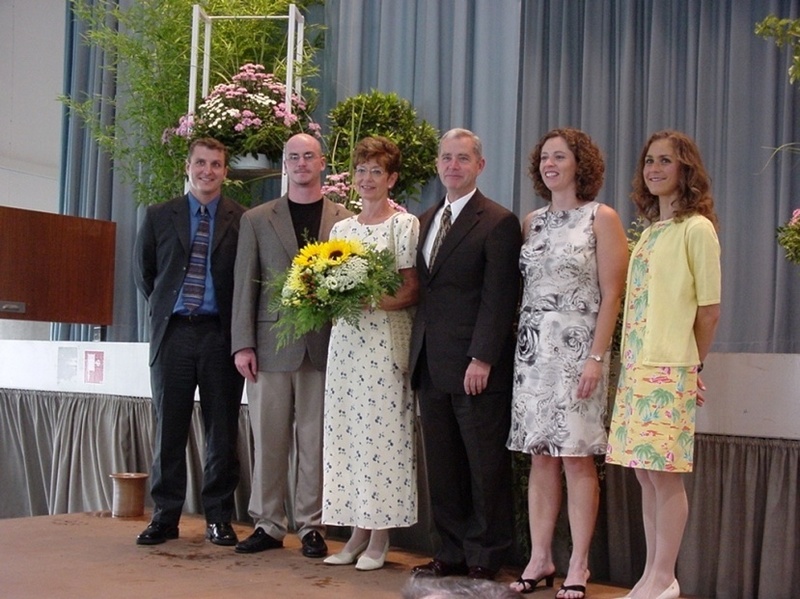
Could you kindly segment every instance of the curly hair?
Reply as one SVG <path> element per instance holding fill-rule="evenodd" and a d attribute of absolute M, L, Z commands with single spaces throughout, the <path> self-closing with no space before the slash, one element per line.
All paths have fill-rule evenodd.
<path fill-rule="evenodd" d="M 356 165 L 365 163 L 371 160 L 374 160 L 383 166 L 389 174 L 400 172 L 402 161 L 402 155 L 397 145 L 388 138 L 376 135 L 363 138 L 357 144 L 354 150 L 352 164 Z"/>
<path fill-rule="evenodd" d="M 605 167 L 602 154 L 589 135 L 580 130 L 572 128 L 558 128 L 550 131 L 542 137 L 530 155 L 529 174 L 532 180 L 536 193 L 547 201 L 551 201 L 551 192 L 545 184 L 540 171 L 541 154 L 543 146 L 547 140 L 557 137 L 564 139 L 575 158 L 576 162 L 575 180 L 577 198 L 583 201 L 589 201 L 594 200 L 603 184 Z"/>
<path fill-rule="evenodd" d="M 648 191 L 643 172 L 646 158 L 652 144 L 659 140 L 666 139 L 670 141 L 680 166 L 678 186 L 678 198 L 675 204 L 674 218 L 677 223 L 691 215 L 697 214 L 707 217 L 718 230 L 719 228 L 718 220 L 714 209 L 714 202 L 711 192 L 711 180 L 703 164 L 698 146 L 687 134 L 673 130 L 663 130 L 652 134 L 642 149 L 632 183 L 633 190 L 630 196 L 637 208 L 640 215 L 652 223 L 660 219 L 659 198 Z"/>

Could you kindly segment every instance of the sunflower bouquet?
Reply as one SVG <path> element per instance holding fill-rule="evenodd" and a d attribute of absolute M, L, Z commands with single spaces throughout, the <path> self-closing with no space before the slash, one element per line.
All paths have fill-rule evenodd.
<path fill-rule="evenodd" d="M 366 307 L 376 307 L 382 296 L 396 293 L 402 282 L 401 276 L 397 271 L 393 252 L 388 249 L 379 250 L 373 246 L 366 246 L 356 240 L 332 239 L 326 242 L 312 242 L 303 247 L 295 257 L 287 271 L 275 277 L 271 283 L 273 294 L 269 309 L 282 312 L 275 325 L 277 329 L 279 348 L 309 332 L 319 330 L 329 322 L 340 318 L 356 327 L 361 311 Z"/>

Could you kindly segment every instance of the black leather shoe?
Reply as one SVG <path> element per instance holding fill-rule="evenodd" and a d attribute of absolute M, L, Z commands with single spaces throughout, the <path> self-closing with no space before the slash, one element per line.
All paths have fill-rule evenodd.
<path fill-rule="evenodd" d="M 138 535 L 136 543 L 142 545 L 154 545 L 163 543 L 170 539 L 177 539 L 179 536 L 179 529 L 177 525 L 168 524 L 152 521 L 144 531 Z"/>
<path fill-rule="evenodd" d="M 261 528 L 257 527 L 251 535 L 246 539 L 236 544 L 235 548 L 235 552 L 240 553 L 255 553 L 271 549 L 275 549 L 283 547 L 283 542 L 270 536 Z"/>
<path fill-rule="evenodd" d="M 412 574 L 420 576 L 432 576 L 436 577 L 455 576 L 462 576 L 467 574 L 469 570 L 466 564 L 462 562 L 457 564 L 451 564 L 438 559 L 434 559 L 428 563 L 417 566 L 412 569 Z"/>
<path fill-rule="evenodd" d="M 470 579 L 493 580 L 496 574 L 496 571 L 480 566 L 470 566 L 467 575 Z"/>
<path fill-rule="evenodd" d="M 208 523 L 207 525 L 205 537 L 213 543 L 222 546 L 232 546 L 237 544 L 238 538 L 231 524 L 227 522 L 222 522 L 220 523 Z"/>
<path fill-rule="evenodd" d="M 302 537 L 302 553 L 305 557 L 312 558 L 318 558 L 325 557 L 328 552 L 328 548 L 324 539 L 320 533 L 316 531 L 311 531 Z"/>

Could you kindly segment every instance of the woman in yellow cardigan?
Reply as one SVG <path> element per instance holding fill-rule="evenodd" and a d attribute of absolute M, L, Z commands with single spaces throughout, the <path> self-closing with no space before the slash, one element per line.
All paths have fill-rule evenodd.
<path fill-rule="evenodd" d="M 653 134 L 644 146 L 634 178 L 632 198 L 641 216 L 650 222 L 633 251 L 629 265 L 623 329 L 622 368 L 611 425 L 606 462 L 635 469 L 642 490 L 643 514 L 647 551 L 644 573 L 627 597 L 631 599 L 677 599 L 681 594 L 674 570 L 688 514 L 688 504 L 681 473 L 692 471 L 696 406 L 703 405 L 703 386 L 699 374 L 713 339 L 720 313 L 720 250 L 716 232 L 717 224 L 709 178 L 695 142 L 683 133 L 668 130 Z"/>

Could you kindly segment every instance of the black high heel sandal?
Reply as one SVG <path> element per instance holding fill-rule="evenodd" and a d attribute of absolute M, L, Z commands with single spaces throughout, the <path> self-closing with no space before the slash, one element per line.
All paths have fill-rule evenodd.
<path fill-rule="evenodd" d="M 532 593 L 537 590 L 537 586 L 541 581 L 545 582 L 546 587 L 551 588 L 553 587 L 555 575 L 551 574 L 535 579 L 525 579 L 520 576 L 515 582 L 523 587 L 519 592 L 522 594 L 527 594 Z"/>
<path fill-rule="evenodd" d="M 577 592 L 582 594 L 582 599 L 585 598 L 586 592 L 586 585 L 564 585 L 562 584 L 556 596 L 558 598 L 560 593 L 564 592 L 565 593 L 570 591 Z M 561 596 L 563 597 L 563 593 Z"/>

